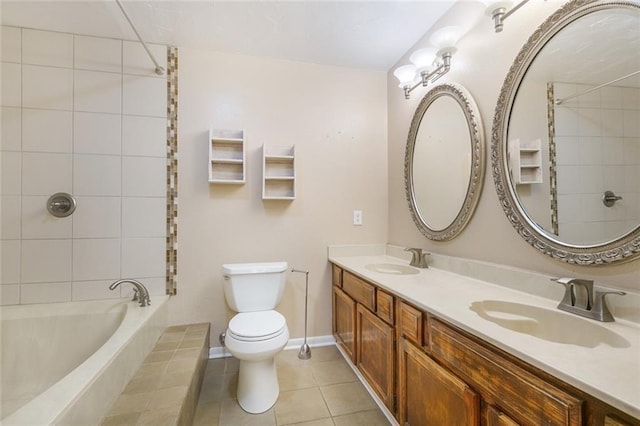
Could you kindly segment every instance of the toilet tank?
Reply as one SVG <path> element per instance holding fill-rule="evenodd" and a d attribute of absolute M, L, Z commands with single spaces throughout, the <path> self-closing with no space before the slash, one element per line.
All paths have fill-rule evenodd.
<path fill-rule="evenodd" d="M 280 302 L 285 288 L 285 273 L 288 267 L 287 262 L 270 262 L 264 263 L 223 264 L 224 282 L 224 292 L 228 307 L 237 312 L 249 312 L 275 309 Z"/>

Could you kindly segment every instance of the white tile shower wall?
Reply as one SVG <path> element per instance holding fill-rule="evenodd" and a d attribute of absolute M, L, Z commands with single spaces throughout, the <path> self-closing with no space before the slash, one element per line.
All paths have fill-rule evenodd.
<path fill-rule="evenodd" d="M 1 43 L 0 47 L 2 54 L 2 61 L 19 63 L 21 60 L 21 31 L 19 28 L 11 27 L 1 27 L 0 41 Z"/>
<path fill-rule="evenodd" d="M 71 111 L 48 110 L 42 109 L 30 109 L 24 108 L 22 111 L 22 151 L 40 152 L 68 153 L 72 151 L 73 131 L 73 115 Z"/>
<path fill-rule="evenodd" d="M 20 108 L 10 107 L 2 107 L 0 113 L 0 123 L 1 127 L 0 132 L 0 145 L 2 150 L 15 151 L 19 151 L 21 148 L 20 144 L 22 136 L 21 117 L 22 111 Z"/>
<path fill-rule="evenodd" d="M 625 87 L 609 86 L 578 97 L 555 108 L 555 127 L 556 131 L 559 221 L 559 230 L 561 235 L 577 243 L 587 243 L 595 241 L 605 241 L 634 227 L 640 218 L 640 89 Z M 554 88 L 558 98 L 586 91 L 590 86 L 573 84 L 555 83 Z M 623 197 L 622 201 L 607 209 L 602 202 L 602 197 L 605 190 L 610 190 Z M 579 156 L 571 156 L 571 162 L 562 153 L 568 151 L 579 152 Z"/>
<path fill-rule="evenodd" d="M 141 45 L 136 42 L 2 26 L 1 43 L 1 146 L 2 171 L 0 240 L 1 245 L 0 304 L 40 303 L 75 300 L 103 299 L 131 295 L 131 289 L 126 287 L 114 292 L 108 290 L 109 283 L 118 278 L 138 278 L 155 294 L 165 294 L 166 154 L 166 77 L 156 75 L 152 64 Z M 55 218 L 46 211 L 45 202 L 52 193 L 71 192 L 78 202 L 76 212 L 68 218 Z M 166 68 L 166 46 L 150 45 L 151 49 L 161 66 Z"/>

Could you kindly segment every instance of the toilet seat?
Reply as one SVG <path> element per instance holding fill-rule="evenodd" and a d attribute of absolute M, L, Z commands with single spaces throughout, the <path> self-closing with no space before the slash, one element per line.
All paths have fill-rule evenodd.
<path fill-rule="evenodd" d="M 242 341 L 248 342 L 269 340 L 278 336 L 285 332 L 286 328 L 286 321 L 283 315 L 272 309 L 267 311 L 263 311 L 239 313 L 234 316 L 230 321 L 228 325 L 228 333 L 236 339 Z"/>

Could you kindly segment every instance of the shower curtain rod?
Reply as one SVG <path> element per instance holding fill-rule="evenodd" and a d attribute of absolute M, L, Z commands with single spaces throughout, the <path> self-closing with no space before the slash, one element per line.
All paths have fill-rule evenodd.
<path fill-rule="evenodd" d="M 164 75 L 165 70 L 159 64 L 156 60 L 144 41 L 142 39 L 120 1 L 121 0 L 115 0 L 132 29 L 148 55 L 154 64 L 155 66 L 155 73 L 158 75 Z"/>
<path fill-rule="evenodd" d="M 638 70 L 629 74 L 599 85 L 580 93 L 563 98 L 556 99 L 554 102 L 557 106 L 568 100 L 587 94 L 599 89 L 610 85 L 617 82 L 631 77 L 640 73 L 640 70 Z"/>

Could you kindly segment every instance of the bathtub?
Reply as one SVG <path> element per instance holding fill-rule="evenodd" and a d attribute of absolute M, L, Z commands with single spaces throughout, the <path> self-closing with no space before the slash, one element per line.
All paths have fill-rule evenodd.
<path fill-rule="evenodd" d="M 0 424 L 5 425 L 87 425 L 98 424 L 125 387 L 166 327 L 168 312 L 168 296 L 154 296 L 151 306 L 140 308 L 137 303 L 124 299 L 11 306 L 1 307 L 0 316 L 2 321 L 1 330 L 0 399 L 2 403 Z"/>

